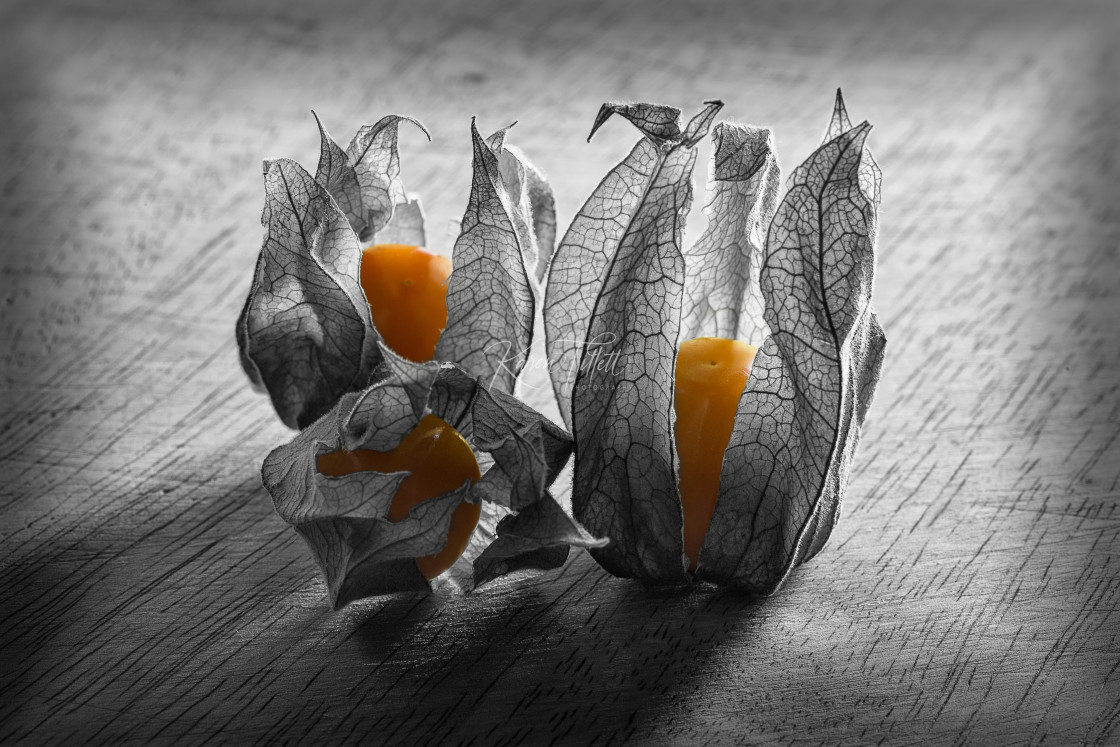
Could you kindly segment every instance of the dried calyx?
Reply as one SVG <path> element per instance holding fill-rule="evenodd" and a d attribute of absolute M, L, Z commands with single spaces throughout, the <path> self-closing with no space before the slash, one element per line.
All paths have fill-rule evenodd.
<path fill-rule="evenodd" d="M 779 588 L 791 570 L 821 550 L 837 518 L 859 432 L 878 378 L 886 340 L 871 304 L 879 196 L 879 170 L 864 144 L 871 125 L 851 126 L 840 93 L 823 144 L 793 172 L 787 192 L 779 203 L 779 169 L 768 130 L 723 122 L 716 124 L 706 231 L 692 247 L 682 247 L 682 226 L 690 207 L 697 141 L 706 135 L 721 105 L 711 101 L 682 129 L 677 109 L 651 104 L 603 105 L 592 132 L 614 113 L 631 121 L 645 137 L 602 181 L 571 223 L 552 260 L 543 309 L 554 389 L 575 441 L 574 514 L 589 531 L 612 541 L 591 553 L 611 573 L 658 583 L 687 583 L 693 577 L 767 594 Z M 733 398 L 732 427 L 721 445 L 717 500 L 691 575 L 682 532 L 691 497 L 683 492 L 679 423 L 673 412 L 681 342 L 702 336 L 738 340 L 758 347 L 744 388 Z M 613 358 L 612 366 L 597 365 L 606 349 Z"/>
<path fill-rule="evenodd" d="M 563 564 L 571 546 L 596 547 L 605 543 L 588 534 L 559 506 L 549 489 L 570 456 L 571 436 L 514 397 L 484 384 L 453 364 L 412 363 L 383 348 L 383 362 L 371 387 L 344 395 L 327 414 L 267 456 L 261 474 L 278 513 L 306 539 L 325 577 L 330 599 L 335 608 L 369 595 L 428 590 L 435 584 L 466 590 L 518 569 L 550 569 Z M 322 457 L 340 452 L 393 451 L 430 415 L 453 427 L 487 468 L 477 480 L 465 475 L 459 484 L 412 507 L 403 519 L 390 516 L 392 502 L 408 472 L 363 470 L 330 477 L 319 468 Z M 447 544 L 456 512 L 464 502 L 480 507 L 480 517 L 461 556 L 433 582 L 416 559 L 439 554 Z"/>
<path fill-rule="evenodd" d="M 423 247 L 426 241 L 419 197 L 406 193 L 401 183 L 397 141 L 399 124 L 410 118 L 391 115 L 360 129 L 345 151 L 333 141 L 320 122 L 321 152 L 315 177 L 289 158 L 264 162 L 266 200 L 262 218 L 266 232 L 246 302 L 236 327 L 242 365 L 254 386 L 268 393 L 280 418 L 290 427 L 303 428 L 329 410 L 343 394 L 365 388 L 381 362 L 380 346 L 385 340 L 370 312 L 385 300 L 369 297 L 378 284 L 362 281 L 363 241 Z M 553 200 L 547 181 L 518 150 L 505 144 L 507 127 L 484 139 L 472 124 L 472 187 L 460 234 L 454 245 L 445 299 L 445 329 L 435 331 L 434 360 L 456 363 L 505 392 L 512 391 L 526 358 L 509 356 L 506 350 L 527 351 L 530 347 L 536 303 L 536 286 L 556 233 Z"/>

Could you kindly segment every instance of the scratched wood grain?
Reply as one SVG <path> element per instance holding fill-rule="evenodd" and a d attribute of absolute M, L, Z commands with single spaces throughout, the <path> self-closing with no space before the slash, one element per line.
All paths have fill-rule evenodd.
<path fill-rule="evenodd" d="M 324 13 L 305 3 L 76 3 L 10 2 L 0 10 L 0 139 L 3 409 L 0 425 L 0 742 L 221 742 L 550 743 L 1117 743 L 1120 739 L 1120 334 L 1120 57 L 1114 4 L 816 3 L 791 9 L 691 2 L 529 5 L 348 2 Z M 264 453 L 289 435 L 239 372 L 231 333 L 260 241 L 261 158 L 287 155 L 312 166 L 318 151 L 312 106 L 339 138 L 387 112 L 411 113 L 433 129 L 434 143 L 404 134 L 404 177 L 428 205 L 434 244 L 467 201 L 470 115 L 486 130 L 519 120 L 510 137 L 553 177 L 563 222 L 635 137 L 622 122 L 584 142 L 595 110 L 604 99 L 652 99 L 687 107 L 721 96 L 729 118 L 772 126 L 787 169 L 807 154 L 823 131 L 835 86 L 843 85 L 854 117 L 876 124 L 871 141 L 885 174 L 877 301 L 891 344 L 841 523 L 827 550 L 767 601 L 709 589 L 671 595 L 607 576 L 581 552 L 561 571 L 465 597 L 383 597 L 331 612 L 306 547 L 275 517 L 257 476 Z"/>

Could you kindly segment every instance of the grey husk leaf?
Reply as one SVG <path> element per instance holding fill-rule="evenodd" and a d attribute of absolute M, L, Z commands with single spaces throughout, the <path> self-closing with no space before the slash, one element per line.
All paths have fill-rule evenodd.
<path fill-rule="evenodd" d="M 266 389 L 280 418 L 289 426 L 303 428 L 332 406 L 342 394 L 364 385 L 380 358 L 377 346 L 379 341 L 358 277 L 361 251 L 349 223 L 325 188 L 293 160 L 281 159 L 264 163 L 266 199 L 262 219 L 266 232 L 254 274 L 254 280 L 236 327 L 242 365 L 256 387 Z"/>
<path fill-rule="evenodd" d="M 877 229 L 878 189 L 868 190 L 864 177 L 870 157 L 864 143 L 871 126 L 865 123 L 834 135 L 792 174 L 790 187 L 771 225 L 760 279 L 771 335 L 758 353 L 740 401 L 720 478 L 720 496 L 700 554 L 698 577 L 770 595 L 783 584 L 791 570 L 821 550 L 837 520 L 859 432 L 878 378 L 886 340 L 871 305 Z"/>
<path fill-rule="evenodd" d="M 700 238 L 685 251 L 686 277 L 681 340 L 705 336 L 737 339 L 759 346 L 768 333 L 763 316 L 763 308 L 758 278 L 766 232 L 775 211 L 780 183 L 780 170 L 769 129 L 720 122 L 712 129 L 713 150 L 708 189 L 709 199 L 705 207 L 708 223 Z"/>
<path fill-rule="evenodd" d="M 497 537 L 474 562 L 474 584 L 479 585 L 517 570 L 547 570 L 561 566 L 566 561 L 571 547 L 599 548 L 606 545 L 606 540 L 594 538 L 564 511 L 549 492 L 544 498 L 526 507 L 518 513 L 503 518 L 497 525 Z"/>
<path fill-rule="evenodd" d="M 540 170 L 532 164 L 518 148 L 504 144 L 505 130 L 500 131 L 501 137 L 497 150 L 499 168 L 508 201 L 507 210 L 515 227 L 529 273 L 538 283 L 542 280 L 554 248 L 556 227 L 555 202 L 548 180 Z M 495 133 L 488 142 L 500 133 Z"/>
<path fill-rule="evenodd" d="M 637 126 L 647 136 L 639 141 L 625 159 L 605 176 L 576 215 L 553 255 L 549 268 L 544 303 L 544 321 L 549 368 L 560 412 L 568 428 L 572 429 L 572 392 L 577 371 L 586 353 L 603 349 L 608 341 L 589 340 L 587 334 L 594 305 L 602 290 L 609 264 L 643 199 L 648 185 L 661 159 L 658 134 L 679 133 L 680 109 L 658 106 L 647 112 L 633 112 L 640 122 L 654 121 L 653 134 Z M 627 108 L 637 105 L 604 104 L 596 118 L 591 135 L 615 112 L 626 116 Z"/>
<path fill-rule="evenodd" d="M 880 201 L 881 179 L 881 170 L 869 149 L 865 146 L 862 152 L 862 157 L 859 167 L 860 188 L 877 207 Z M 833 113 L 821 143 L 827 143 L 845 132 L 851 130 L 852 126 L 843 97 L 842 90 L 838 88 L 836 94 Z"/>
<path fill-rule="evenodd" d="M 377 243 L 388 244 L 398 244 L 412 246 L 424 247 L 428 245 L 425 227 L 425 215 L 419 197 L 414 194 L 408 194 L 403 202 L 398 203 L 394 208 L 391 219 L 375 236 Z"/>
<path fill-rule="evenodd" d="M 533 219 L 533 225 L 538 251 L 534 276 L 538 282 L 543 282 L 549 262 L 555 249 L 557 226 L 554 195 L 547 177 L 537 168 L 526 160 L 527 192 Z"/>
<path fill-rule="evenodd" d="M 505 131 L 501 130 L 485 142 L 472 121 L 473 175 L 469 202 L 453 252 L 454 271 L 448 282 L 447 301 L 447 325 L 437 344 L 434 359 L 456 362 L 494 388 L 511 392 L 526 359 L 531 342 L 535 304 L 535 297 L 526 264 L 526 255 L 536 252 L 525 244 L 531 237 L 527 233 L 533 221 L 526 201 L 510 195 L 499 161 L 507 152 L 502 147 Z"/>
<path fill-rule="evenodd" d="M 413 123 L 431 140 L 430 133 L 419 121 L 399 115 L 387 115 L 374 124 L 361 126 L 344 152 L 333 143 L 320 125 L 323 142 L 317 179 L 324 174 L 323 153 L 329 150 L 335 154 L 331 160 L 331 183 L 344 192 L 329 188 L 339 204 L 347 213 L 361 242 L 387 243 L 378 235 L 390 221 L 397 206 L 409 202 L 399 176 L 400 170 L 398 144 L 399 126 L 404 120 Z"/>
<path fill-rule="evenodd" d="M 667 116 L 668 108 L 649 105 L 605 105 L 596 120 L 596 128 L 612 113 L 620 114 L 636 125 L 646 137 L 619 167 L 612 171 L 584 206 L 558 248 L 550 275 L 551 305 L 546 299 L 546 329 L 550 329 L 550 356 L 564 356 L 570 339 L 581 359 L 576 367 L 571 418 L 577 453 L 573 483 L 573 514 L 591 533 L 612 538 L 609 546 L 591 551 L 596 560 L 615 575 L 686 582 L 681 511 L 676 486 L 676 460 L 671 408 L 675 356 L 683 297 L 684 265 L 681 249 L 683 223 L 692 199 L 691 178 L 697 155 L 694 143 L 703 136 L 720 104 L 712 101 L 682 133 L 678 123 Z M 617 356 L 615 365 L 588 365 L 593 353 L 586 343 L 602 343 Z M 557 393 L 570 391 L 562 370 L 553 374 Z M 583 295 L 584 304 L 573 304 L 568 294 Z"/>

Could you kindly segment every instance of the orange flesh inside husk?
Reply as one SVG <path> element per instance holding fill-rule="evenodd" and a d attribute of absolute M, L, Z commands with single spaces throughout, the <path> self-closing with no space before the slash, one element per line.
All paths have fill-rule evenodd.
<path fill-rule="evenodd" d="M 679 460 L 679 488 L 682 505 L 684 550 L 690 562 L 690 570 L 695 572 L 701 547 L 717 501 L 723 456 L 731 434 L 739 399 L 748 378 L 757 348 L 741 341 L 723 338 L 701 337 L 682 342 L 679 346 L 676 365 L 674 408 L 676 416 L 675 437 Z"/>
<path fill-rule="evenodd" d="M 447 322 L 446 296 L 448 279 L 451 272 L 451 262 L 448 258 L 431 253 L 419 247 L 394 244 L 377 244 L 364 249 L 360 269 L 360 282 L 367 299 L 375 327 L 386 345 L 399 355 L 414 362 L 431 361 L 441 333 Z"/>
<path fill-rule="evenodd" d="M 480 478 L 479 467 L 470 446 L 454 428 L 436 416 L 428 413 L 391 451 L 358 450 L 329 452 L 318 457 L 317 470 L 324 475 L 336 477 L 360 471 L 396 472 L 407 471 L 411 474 L 400 483 L 389 508 L 388 517 L 390 521 L 400 521 L 407 518 L 411 509 L 423 502 L 459 487 L 468 479 L 472 484 Z M 479 519 L 481 509 L 479 504 L 463 501 L 454 509 L 446 545 L 436 554 L 417 558 L 416 562 L 421 574 L 430 579 L 447 570 L 463 552 Z"/>

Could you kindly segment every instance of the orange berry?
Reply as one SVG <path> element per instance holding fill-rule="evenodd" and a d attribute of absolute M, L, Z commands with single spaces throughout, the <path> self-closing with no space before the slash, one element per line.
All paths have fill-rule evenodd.
<path fill-rule="evenodd" d="M 416 363 L 431 360 L 440 335 L 447 323 L 446 284 L 451 271 L 451 260 L 414 246 L 390 244 L 368 246 L 363 252 L 360 270 L 360 282 L 369 304 L 374 324 L 386 345 L 403 357 Z"/>
<path fill-rule="evenodd" d="M 684 551 L 690 560 L 690 570 L 696 570 L 699 553 L 718 498 L 720 475 L 724 453 L 732 431 L 739 399 L 748 378 L 757 348 L 741 341 L 723 338 L 701 337 L 682 342 L 679 347 L 676 366 L 674 409 L 676 414 L 675 437 L 679 460 L 679 486 L 683 512 Z"/>
<path fill-rule="evenodd" d="M 414 429 L 403 438 L 398 446 L 389 451 L 362 450 L 329 452 L 318 457 L 317 470 L 324 475 L 336 477 L 360 471 L 396 472 L 407 471 L 412 473 L 400 483 L 390 506 L 388 517 L 390 521 L 400 521 L 407 518 L 412 508 L 425 501 L 459 487 L 468 479 L 473 483 L 480 478 L 479 467 L 470 446 L 456 430 L 435 415 L 429 414 L 423 417 Z M 416 558 L 417 566 L 426 578 L 433 578 L 448 569 L 466 548 L 480 515 L 480 505 L 464 501 L 454 510 L 446 544 L 437 554 Z"/>

